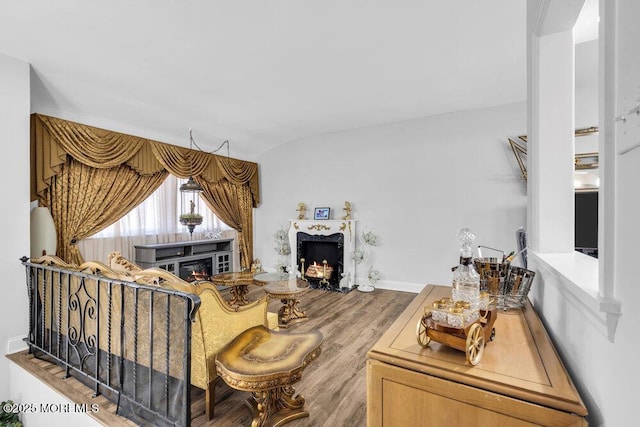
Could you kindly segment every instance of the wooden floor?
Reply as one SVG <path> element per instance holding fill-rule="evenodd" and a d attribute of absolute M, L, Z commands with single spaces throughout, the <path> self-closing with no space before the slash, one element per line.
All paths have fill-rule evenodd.
<path fill-rule="evenodd" d="M 301 381 L 294 385 L 295 391 L 305 397 L 310 416 L 287 424 L 292 427 L 325 426 L 366 426 L 366 353 L 413 299 L 416 294 L 396 291 L 378 290 L 371 293 L 363 293 L 356 290 L 346 293 L 341 293 L 312 289 L 300 299 L 302 308 L 310 319 L 292 326 L 287 330 L 303 332 L 318 328 L 324 337 L 321 355 L 305 369 Z M 216 384 L 216 398 L 215 417 L 209 422 L 204 414 L 204 391 L 192 386 L 192 426 L 251 426 L 252 416 L 244 402 L 251 394 L 233 390 L 221 380 Z M 263 295 L 263 291 L 257 287 L 252 287 L 249 298 L 254 299 Z M 280 300 L 270 300 L 269 311 L 277 312 L 280 305 Z M 68 397 L 73 400 L 78 396 L 78 387 L 70 387 Z M 87 389 L 87 396 L 91 396 L 91 391 Z M 107 425 L 115 425 L 111 419 Z"/>

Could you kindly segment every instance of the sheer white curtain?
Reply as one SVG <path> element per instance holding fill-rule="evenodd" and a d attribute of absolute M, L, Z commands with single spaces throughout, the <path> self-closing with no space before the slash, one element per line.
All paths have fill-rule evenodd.
<path fill-rule="evenodd" d="M 218 229 L 222 230 L 221 238 L 234 238 L 234 252 L 237 251 L 236 231 L 224 224 L 213 212 L 209 210 L 204 201 L 200 201 L 200 212 L 203 216 L 203 223 L 195 228 L 192 237 L 189 233 L 187 227 L 179 224 L 180 202 L 179 186 L 186 181 L 171 175 L 150 197 L 120 220 L 102 231 L 78 243 L 79 249 L 85 260 L 94 260 L 106 263 L 108 254 L 113 251 L 120 251 L 125 258 L 135 261 L 135 250 L 134 245 L 199 240 L 208 237 Z M 234 253 L 234 260 L 239 258 Z"/>

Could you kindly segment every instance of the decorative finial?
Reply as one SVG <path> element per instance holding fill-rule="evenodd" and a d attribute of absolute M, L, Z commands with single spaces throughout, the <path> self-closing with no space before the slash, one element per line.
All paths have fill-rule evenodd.
<path fill-rule="evenodd" d="M 342 218 L 345 220 L 350 220 L 351 218 L 351 211 L 352 211 L 350 202 L 349 201 L 345 201 L 345 205 L 343 209 L 345 212 L 346 213 L 344 217 Z"/>
<path fill-rule="evenodd" d="M 296 219 L 302 220 L 306 219 L 305 214 L 306 210 L 306 206 L 303 202 L 299 202 L 297 206 L 297 210 L 299 213 L 298 218 Z"/>

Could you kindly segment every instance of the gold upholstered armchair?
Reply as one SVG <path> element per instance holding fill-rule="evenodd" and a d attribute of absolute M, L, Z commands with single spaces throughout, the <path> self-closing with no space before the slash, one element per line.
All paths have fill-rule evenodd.
<path fill-rule="evenodd" d="M 186 282 L 173 274 L 162 269 L 154 268 L 143 270 L 138 266 L 122 257 L 119 253 L 115 252 L 108 256 L 110 267 L 120 273 L 129 274 L 146 283 L 151 278 L 161 286 L 185 292 L 189 292 L 199 296 L 201 301 L 200 307 L 196 313 L 195 322 L 192 327 L 191 350 L 191 384 L 206 391 L 206 412 L 208 420 L 213 417 L 215 401 L 215 384 L 218 378 L 216 371 L 215 360 L 218 353 L 223 347 L 244 331 L 254 326 L 263 325 L 273 329 L 278 329 L 278 320 L 277 313 L 267 312 L 267 296 L 243 306 L 231 306 L 227 304 L 215 285 L 209 282 Z"/>

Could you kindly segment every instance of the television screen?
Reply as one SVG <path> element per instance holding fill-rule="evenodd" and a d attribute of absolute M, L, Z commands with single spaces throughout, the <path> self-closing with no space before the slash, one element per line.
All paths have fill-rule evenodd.
<path fill-rule="evenodd" d="M 597 251 L 598 245 L 598 192 L 575 192 L 575 246 L 577 250 L 582 249 L 593 250 Z"/>

